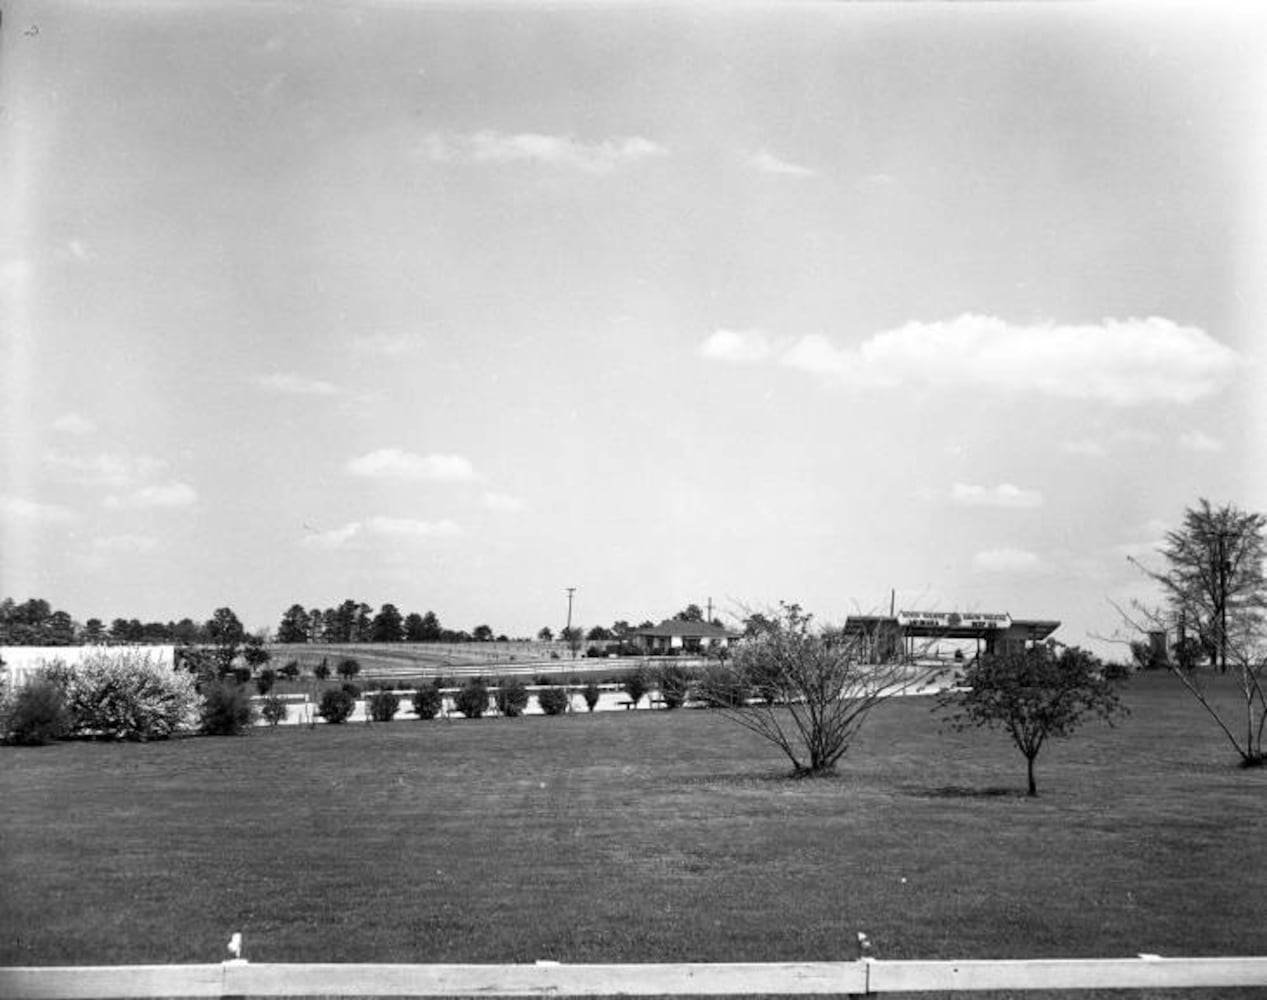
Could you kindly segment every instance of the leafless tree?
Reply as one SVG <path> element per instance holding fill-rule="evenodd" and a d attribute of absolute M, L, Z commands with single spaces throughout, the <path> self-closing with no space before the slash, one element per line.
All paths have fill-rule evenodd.
<path fill-rule="evenodd" d="M 703 699 L 740 725 L 775 745 L 791 761 L 794 777 L 830 775 L 851 746 L 871 710 L 886 699 L 925 684 L 938 672 L 935 668 L 922 668 L 909 661 L 874 662 L 872 642 L 864 635 L 816 627 L 797 604 L 782 604 L 778 615 L 761 617 L 761 627 L 738 644 L 731 659 L 708 666 L 699 691 Z"/>
<path fill-rule="evenodd" d="M 1182 527 L 1169 533 L 1159 553 L 1166 562 L 1165 570 L 1154 570 L 1135 560 L 1135 564 L 1162 589 L 1164 604 L 1153 609 L 1138 601 L 1128 610 L 1119 609 L 1132 631 L 1177 636 L 1176 653 L 1163 661 L 1234 746 L 1245 768 L 1267 764 L 1262 739 L 1267 718 L 1267 697 L 1263 691 L 1267 673 L 1267 626 L 1263 623 L 1267 602 L 1267 582 L 1264 578 L 1264 533 L 1267 517 L 1228 505 L 1215 509 L 1203 498 L 1196 507 L 1187 509 Z M 1230 684 L 1237 693 L 1244 715 L 1240 723 L 1232 720 L 1225 703 L 1216 693 Z M 1228 682 L 1215 679 L 1230 674 Z"/>

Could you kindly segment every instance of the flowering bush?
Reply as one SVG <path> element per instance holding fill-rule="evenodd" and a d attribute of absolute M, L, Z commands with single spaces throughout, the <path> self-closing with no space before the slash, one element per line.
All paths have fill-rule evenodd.
<path fill-rule="evenodd" d="M 104 650 L 88 655 L 69 672 L 67 680 L 67 702 L 77 731 L 114 739 L 145 740 L 166 738 L 197 725 L 199 713 L 199 698 L 192 675 L 163 664 L 149 654 L 133 650 Z"/>

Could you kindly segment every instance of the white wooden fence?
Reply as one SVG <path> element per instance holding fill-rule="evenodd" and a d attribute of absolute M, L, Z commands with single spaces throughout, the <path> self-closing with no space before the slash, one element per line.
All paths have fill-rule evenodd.
<path fill-rule="evenodd" d="M 8 1000 L 120 1000 L 124 998 L 265 997 L 465 997 L 834 995 L 1001 990 L 1157 989 L 1267 987 L 1267 957 L 1171 958 L 1143 956 L 1132 959 L 914 961 L 863 960 L 852 962 L 714 964 L 571 965 L 545 962 L 529 965 L 261 964 L 237 960 L 219 964 L 168 966 L 0 967 L 0 996 Z"/>

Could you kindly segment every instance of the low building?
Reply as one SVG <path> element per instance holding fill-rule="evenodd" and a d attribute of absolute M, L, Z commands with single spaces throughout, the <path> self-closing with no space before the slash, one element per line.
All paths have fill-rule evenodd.
<path fill-rule="evenodd" d="M 702 654 L 707 648 L 715 646 L 725 648 L 740 637 L 740 633 L 734 632 L 720 625 L 702 621 L 686 621 L 674 619 L 666 619 L 657 625 L 634 630 L 628 637 L 640 647 L 644 655 L 673 655 L 677 654 L 696 655 Z"/>
<path fill-rule="evenodd" d="M 844 626 L 846 632 L 863 637 L 873 644 L 877 659 L 890 659 L 899 656 L 913 657 L 919 654 L 921 650 L 942 640 L 975 641 L 976 656 L 1009 653 L 1023 650 L 1050 637 L 1062 623 L 1058 620 L 1036 619 L 1016 619 L 1007 613 L 902 611 L 895 616 L 850 616 Z"/>

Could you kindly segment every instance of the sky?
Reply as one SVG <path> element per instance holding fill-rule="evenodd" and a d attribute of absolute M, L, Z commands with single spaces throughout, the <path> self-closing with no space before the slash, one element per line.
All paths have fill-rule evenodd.
<path fill-rule="evenodd" d="M 574 624 L 659 620 L 694 602 L 726 617 L 796 601 L 826 623 L 887 608 L 1000 612 L 1062 621 L 1057 639 L 1112 653 L 1119 606 L 1151 595 L 1131 556 L 1157 566 L 1156 545 L 1198 498 L 1267 510 L 1264 262 L 1267 257 L 1267 21 L 1248 5 L 1028 4 L 493 4 L 14 0 L 0 25 L 0 597 L 41 597 L 79 619 L 204 620 L 227 605 L 251 628 L 275 627 L 286 608 L 355 601 L 437 613 L 444 627 L 524 635 L 564 625 L 572 587 Z"/>

